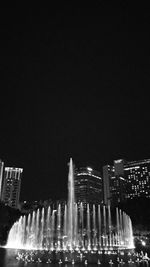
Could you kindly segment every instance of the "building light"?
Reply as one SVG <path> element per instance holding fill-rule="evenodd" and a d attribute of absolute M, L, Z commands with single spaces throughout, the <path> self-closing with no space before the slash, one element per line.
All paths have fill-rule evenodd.
<path fill-rule="evenodd" d="M 146 242 L 142 240 L 141 241 L 142 246 L 146 246 Z"/>
<path fill-rule="evenodd" d="M 114 160 L 115 163 L 121 163 L 122 161 L 122 159 L 118 159 L 120 160 Z"/>
<path fill-rule="evenodd" d="M 121 179 L 119 180 L 124 180 L 124 181 L 126 180 L 122 177 L 118 177 Z"/>
<path fill-rule="evenodd" d="M 89 171 L 93 171 L 93 170 L 91 167 L 87 167 L 88 172 Z"/>
<path fill-rule="evenodd" d="M 137 169 L 141 168 L 138 166 L 134 166 L 136 167 L 128 167 L 124 168 L 124 170 L 128 170 Z"/>

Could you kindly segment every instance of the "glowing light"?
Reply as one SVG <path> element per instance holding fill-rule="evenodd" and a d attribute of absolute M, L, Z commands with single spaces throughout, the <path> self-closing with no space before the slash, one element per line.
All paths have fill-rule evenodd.
<path fill-rule="evenodd" d="M 122 161 L 122 159 L 118 159 L 120 160 L 116 160 L 113 162 L 117 163 L 121 163 Z"/>
<path fill-rule="evenodd" d="M 93 171 L 93 170 L 91 167 L 87 167 L 88 172 L 89 171 Z"/>
<path fill-rule="evenodd" d="M 143 240 L 141 240 L 141 242 L 142 246 L 146 246 L 146 242 Z"/>
<path fill-rule="evenodd" d="M 121 179 L 119 180 L 124 180 L 124 181 L 126 180 L 122 177 L 118 177 Z"/>

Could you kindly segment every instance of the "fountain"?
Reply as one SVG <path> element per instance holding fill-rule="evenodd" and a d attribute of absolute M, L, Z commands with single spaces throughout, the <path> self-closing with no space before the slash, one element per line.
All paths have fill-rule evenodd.
<path fill-rule="evenodd" d="M 112 216 L 110 206 L 106 207 L 106 206 L 86 204 L 81 203 L 77 204 L 75 201 L 74 190 L 73 164 L 72 159 L 70 159 L 68 181 L 68 203 L 64 204 L 58 204 L 57 209 L 53 209 L 51 206 L 34 211 L 26 216 L 21 216 L 19 220 L 13 225 L 9 233 L 6 247 L 25 250 L 29 250 L 48 251 L 48 253 L 54 253 L 58 254 L 59 252 L 68 253 L 66 252 L 77 253 L 82 257 L 84 253 L 100 253 L 111 251 L 126 250 L 133 249 L 134 247 L 131 218 L 126 213 L 116 208 L 115 220 L 112 224 Z M 64 258 L 67 258 L 66 253 Z"/>

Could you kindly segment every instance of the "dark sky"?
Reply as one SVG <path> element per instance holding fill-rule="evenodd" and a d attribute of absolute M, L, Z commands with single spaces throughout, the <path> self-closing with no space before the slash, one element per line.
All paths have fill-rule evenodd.
<path fill-rule="evenodd" d="M 88 165 L 101 171 L 104 164 L 112 163 L 114 159 L 123 158 L 131 160 L 150 158 L 150 100 L 149 96 L 150 86 L 150 35 L 149 8 L 140 6 L 135 8 L 128 1 L 94 1 L 90 5 L 82 6 L 72 1 L 62 1 L 62 3 L 43 8 L 37 7 L 19 6 L 12 8 L 0 8 L 0 33 L 1 37 L 0 46 L 0 115 L 1 119 L 0 134 L 0 158 L 5 161 L 5 166 L 23 167 L 24 171 L 22 180 L 21 199 L 38 199 L 61 198 L 66 196 L 69 157 L 72 157 L 77 167 Z"/>

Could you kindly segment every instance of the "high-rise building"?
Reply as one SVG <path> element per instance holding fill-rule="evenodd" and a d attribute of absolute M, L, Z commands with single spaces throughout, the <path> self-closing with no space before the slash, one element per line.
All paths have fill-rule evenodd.
<path fill-rule="evenodd" d="M 103 167 L 103 181 L 104 199 L 104 203 L 107 204 L 117 204 L 118 202 L 122 202 L 128 199 L 132 199 L 136 197 L 143 197 L 150 198 L 150 159 L 144 160 L 134 161 L 128 162 L 124 160 L 120 159 L 119 160 L 115 160 L 113 166 L 107 165 Z"/>
<path fill-rule="evenodd" d="M 22 168 L 6 167 L 5 166 L 4 171 L 3 185 L 2 192 L 2 201 L 9 206 L 13 207 L 14 208 L 18 208 L 19 202 L 20 193 L 21 183 L 21 179 L 23 170 Z"/>
<path fill-rule="evenodd" d="M 124 164 L 123 160 L 115 160 L 113 166 L 107 165 L 103 167 L 103 182 L 104 200 L 104 204 L 107 205 L 113 204 L 116 205 L 117 203 L 122 202 L 125 200 L 126 196 L 126 181 L 124 177 Z"/>
<path fill-rule="evenodd" d="M 98 204 L 102 203 L 103 198 L 102 185 L 102 179 L 101 174 L 97 171 L 89 167 L 85 168 L 83 168 L 75 169 L 74 178 L 75 192 L 75 196 L 76 202 L 80 202 L 94 204 Z"/>
<path fill-rule="evenodd" d="M 112 201 L 112 191 L 116 190 L 115 185 L 114 187 L 115 175 L 114 170 L 114 166 L 106 165 L 104 166 L 103 167 L 103 188 L 104 204 L 106 205 L 110 205 Z M 114 191 L 113 193 L 115 194 Z"/>
<path fill-rule="evenodd" d="M 0 161 L 0 201 L 1 199 L 2 188 L 3 178 L 3 174 L 4 162 L 2 162 L 1 158 Z"/>
<path fill-rule="evenodd" d="M 128 162 L 124 165 L 124 176 L 127 181 L 126 192 L 126 198 L 128 199 L 132 199 L 136 197 L 143 197 L 150 198 L 150 159 L 145 159 L 147 160 L 143 160 Z"/>

